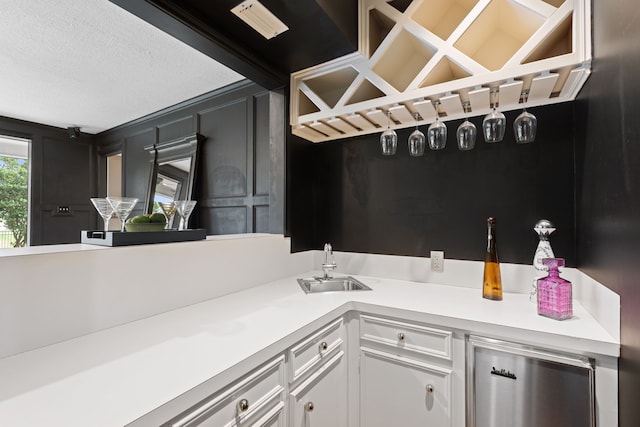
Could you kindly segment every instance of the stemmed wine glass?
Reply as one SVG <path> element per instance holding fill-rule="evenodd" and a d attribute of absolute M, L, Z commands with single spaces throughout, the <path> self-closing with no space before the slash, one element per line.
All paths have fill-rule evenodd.
<path fill-rule="evenodd" d="M 465 121 L 459 126 L 457 130 L 457 134 L 458 148 L 465 151 L 467 150 L 471 150 L 475 147 L 475 143 L 477 131 L 475 125 L 469 121 L 467 117 L 465 117 Z M 467 101 L 468 102 L 464 102 L 463 107 L 466 115 L 471 104 Z"/>
<path fill-rule="evenodd" d="M 529 143 L 535 140 L 537 128 L 537 118 L 523 107 L 523 111 L 515 120 L 513 125 L 516 142 L 520 144 Z M 525 105 L 528 99 L 529 92 L 528 90 L 524 90 L 521 95 L 522 101 Z"/>
<path fill-rule="evenodd" d="M 381 134 L 380 139 L 381 147 L 383 155 L 395 155 L 397 147 L 397 133 L 390 128 L 390 120 L 391 113 L 387 110 L 387 122 L 388 126 L 386 130 Z"/>
<path fill-rule="evenodd" d="M 159 205 L 167 221 L 165 229 L 172 229 L 173 220 L 177 209 L 175 200 L 170 202 L 158 202 Z"/>
<path fill-rule="evenodd" d="M 107 197 L 108 202 L 110 203 L 113 208 L 116 215 L 121 223 L 121 232 L 125 232 L 125 222 L 127 218 L 137 203 L 139 199 L 128 197 Z"/>
<path fill-rule="evenodd" d="M 176 200 L 175 203 L 177 212 L 181 219 L 180 218 L 179 230 L 184 230 L 188 229 L 188 221 L 191 214 L 197 202 L 192 200 Z"/>
<path fill-rule="evenodd" d="M 411 133 L 408 140 L 408 144 L 410 155 L 415 157 L 423 155 L 425 150 L 426 140 L 424 133 L 420 131 L 418 125 L 416 125 L 416 129 Z M 415 120 L 418 121 L 419 117 L 419 113 L 414 113 Z"/>
<path fill-rule="evenodd" d="M 428 129 L 427 136 L 429 142 L 429 146 L 431 150 L 439 150 L 444 149 L 446 145 L 447 135 L 447 129 L 446 125 L 439 120 L 438 106 L 440 105 L 440 101 L 435 102 L 436 117 L 436 121 L 430 125 Z"/>
<path fill-rule="evenodd" d="M 483 131 L 485 142 L 490 143 L 500 142 L 503 140 L 506 128 L 506 118 L 504 114 L 497 111 L 499 93 L 497 88 L 491 88 L 490 94 L 495 97 L 491 112 L 484 117 L 483 124 Z"/>
<path fill-rule="evenodd" d="M 106 198 L 90 198 L 91 201 L 94 207 L 102 218 L 104 222 L 104 231 L 109 231 L 109 221 L 112 216 L 114 212 L 114 208 L 113 207 Z"/>

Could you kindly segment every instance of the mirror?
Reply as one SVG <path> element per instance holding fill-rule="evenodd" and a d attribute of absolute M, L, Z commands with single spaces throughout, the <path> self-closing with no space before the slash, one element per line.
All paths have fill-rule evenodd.
<path fill-rule="evenodd" d="M 149 181 L 145 206 L 145 213 L 150 213 L 154 211 L 154 202 L 192 199 L 193 195 L 195 178 L 197 171 L 198 152 L 201 144 L 205 138 L 199 134 L 195 134 L 186 137 L 145 147 L 152 157 L 151 161 Z"/>

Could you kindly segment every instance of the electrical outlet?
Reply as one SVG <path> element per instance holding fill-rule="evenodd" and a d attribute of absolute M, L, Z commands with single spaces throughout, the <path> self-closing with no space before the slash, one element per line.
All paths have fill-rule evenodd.
<path fill-rule="evenodd" d="M 431 266 L 431 270 L 435 272 L 443 272 L 444 270 L 444 252 L 442 251 L 431 251 L 430 254 Z"/>
<path fill-rule="evenodd" d="M 53 216 L 68 216 L 73 215 L 69 206 L 56 206 L 52 213 Z"/>

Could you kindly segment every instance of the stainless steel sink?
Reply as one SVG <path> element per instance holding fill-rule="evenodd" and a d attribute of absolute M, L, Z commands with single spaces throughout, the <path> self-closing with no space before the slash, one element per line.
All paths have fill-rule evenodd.
<path fill-rule="evenodd" d="M 297 279 L 298 283 L 305 293 L 318 293 L 344 291 L 353 291 L 372 290 L 368 287 L 353 277 L 347 276 L 349 277 L 337 277 L 325 279 L 325 278 L 318 277 L 302 279 Z"/>

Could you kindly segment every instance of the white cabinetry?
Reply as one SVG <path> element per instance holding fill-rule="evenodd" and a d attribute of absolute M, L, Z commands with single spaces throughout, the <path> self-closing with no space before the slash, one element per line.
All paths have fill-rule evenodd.
<path fill-rule="evenodd" d="M 285 426 L 284 401 L 285 396 L 284 357 L 280 356 L 248 373 L 240 379 L 174 419 L 165 425 L 173 427 L 188 427 L 199 426 L 206 427 L 259 426 Z"/>
<path fill-rule="evenodd" d="M 181 409 L 174 405 L 158 409 L 139 420 L 134 425 L 145 426 L 161 424 L 166 427 L 208 426 L 223 427 L 264 427 L 367 427 L 412 426 L 465 427 L 466 406 L 465 367 L 465 335 L 473 331 L 446 328 L 433 323 L 425 323 L 424 317 L 416 313 L 385 310 L 383 315 L 351 311 L 317 329 L 305 329 L 279 348 L 272 348 L 276 355 L 268 359 L 256 359 L 257 367 L 248 371 L 244 369 L 228 376 L 230 382 L 220 387 L 208 385 L 214 391 L 206 398 L 180 401 Z M 607 375 L 616 371 L 600 362 L 596 363 L 601 383 L 607 381 Z M 615 416 L 598 418 L 598 426 L 610 425 L 607 421 Z M 606 411 L 606 407 L 599 407 L 599 413 Z"/>
<path fill-rule="evenodd" d="M 297 427 L 347 427 L 347 391 L 346 360 L 343 352 L 339 352 L 290 393 L 290 427 Z"/>
<path fill-rule="evenodd" d="M 360 426 L 367 427 L 398 425 L 405 427 L 430 425 L 441 427 L 458 426 L 463 417 L 452 417 L 454 404 L 457 409 L 462 408 L 464 395 L 463 370 L 464 361 L 459 359 L 464 355 L 457 355 L 454 362 L 454 337 L 452 332 L 418 323 L 367 315 L 361 315 L 360 323 Z"/>
<path fill-rule="evenodd" d="M 442 427 L 451 426 L 450 408 L 451 394 L 451 370 L 408 358 L 363 348 L 361 354 L 361 426 L 372 427 L 394 426 L 413 427 L 432 425 Z"/>
<path fill-rule="evenodd" d="M 303 427 L 321 427 L 325 426 L 340 427 L 346 427 L 348 415 L 347 400 L 347 359 L 345 355 L 345 326 L 342 317 L 303 340 L 289 350 L 290 382 L 289 410 L 290 426 Z"/>
<path fill-rule="evenodd" d="M 347 359 L 345 350 L 346 332 L 344 318 L 340 317 L 296 343 L 279 356 L 243 375 L 237 380 L 187 410 L 163 425 L 169 427 L 232 427 L 236 426 L 275 427 L 295 426 L 316 427 L 347 427 Z"/>

